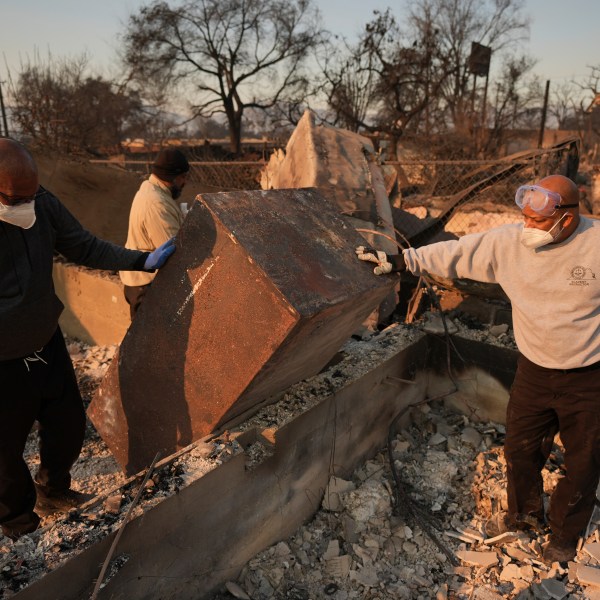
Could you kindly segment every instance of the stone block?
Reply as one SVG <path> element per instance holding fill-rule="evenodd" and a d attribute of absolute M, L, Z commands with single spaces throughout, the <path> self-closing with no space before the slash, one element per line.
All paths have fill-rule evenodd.
<path fill-rule="evenodd" d="M 163 457 L 251 413 L 296 382 L 314 375 L 326 365 L 353 332 L 398 282 L 396 277 L 374 277 L 371 265 L 357 261 L 353 249 L 363 240 L 333 205 L 314 190 L 291 190 L 230 192 L 198 196 L 177 237 L 177 250 L 156 277 L 87 413 L 125 472 L 134 473 L 147 466 L 159 451 Z"/>

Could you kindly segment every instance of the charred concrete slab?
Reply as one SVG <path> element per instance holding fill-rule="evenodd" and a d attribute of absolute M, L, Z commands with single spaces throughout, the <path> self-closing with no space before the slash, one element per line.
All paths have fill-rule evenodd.
<path fill-rule="evenodd" d="M 334 207 L 315 190 L 278 190 L 233 192 L 199 195 L 177 238 L 177 251 L 156 278 L 89 409 L 90 418 L 126 473 L 135 473 L 149 464 L 158 450 L 166 456 L 239 417 L 297 381 L 312 376 L 325 366 L 344 342 L 396 284 L 395 278 L 375 278 L 369 265 L 357 263 L 353 249 L 362 239 Z"/>
<path fill-rule="evenodd" d="M 391 207 L 384 176 L 371 140 L 357 133 L 324 124 L 317 124 L 315 114 L 307 109 L 289 139 L 285 151 L 277 150 L 271 157 L 261 174 L 261 188 L 266 189 L 277 189 L 315 187 L 338 207 L 341 212 L 351 218 L 355 227 L 362 229 L 362 234 L 369 244 L 391 254 L 398 254 Z M 367 232 L 376 231 L 379 235 Z"/>

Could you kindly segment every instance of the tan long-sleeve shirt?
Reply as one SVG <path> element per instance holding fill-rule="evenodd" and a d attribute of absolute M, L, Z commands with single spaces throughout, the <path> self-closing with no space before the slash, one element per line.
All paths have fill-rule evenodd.
<path fill-rule="evenodd" d="M 135 196 L 131 207 L 126 248 L 147 251 L 152 251 L 177 234 L 184 218 L 177 201 L 173 199 L 169 188 L 161 181 L 152 174 L 149 179 L 143 182 Z M 157 273 L 121 271 L 119 275 L 124 284 L 130 286 L 139 286 L 151 283 Z"/>

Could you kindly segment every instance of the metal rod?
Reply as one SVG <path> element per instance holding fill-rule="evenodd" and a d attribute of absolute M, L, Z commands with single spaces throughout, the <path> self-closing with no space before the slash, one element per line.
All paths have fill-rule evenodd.
<path fill-rule="evenodd" d="M 391 376 L 387 376 L 385 380 L 383 381 L 385 384 L 386 380 L 391 380 L 392 382 L 396 382 L 410 384 L 415 385 L 418 383 L 417 382 L 413 380 L 409 380 L 397 377 Z"/>
<path fill-rule="evenodd" d="M 541 148 L 543 144 L 544 131 L 545 127 L 546 116 L 548 103 L 549 95 L 550 80 L 547 80 L 546 83 L 545 93 L 543 106 L 542 111 L 541 119 L 539 136 L 538 141 L 538 148 Z"/>
<path fill-rule="evenodd" d="M 0 81 L 0 110 L 2 114 L 2 118 L 4 127 L 4 135 L 9 138 L 9 133 L 7 121 L 7 117 L 3 98 L 2 91 L 2 83 L 4 83 Z"/>
<path fill-rule="evenodd" d="M 91 600 L 96 600 L 98 594 L 101 588 L 102 582 L 111 559 L 125 527 L 129 520 L 133 510 L 138 503 L 142 493 L 149 478 L 152 473 L 161 453 L 157 453 L 148 469 L 135 497 L 131 504 L 119 529 L 112 543 L 103 565 L 99 576 L 90 599 Z"/>

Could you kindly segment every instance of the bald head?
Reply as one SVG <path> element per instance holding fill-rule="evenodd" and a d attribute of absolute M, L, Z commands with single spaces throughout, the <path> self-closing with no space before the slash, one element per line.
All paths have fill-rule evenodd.
<path fill-rule="evenodd" d="M 30 196 L 36 192 L 39 186 L 37 167 L 33 158 L 26 148 L 18 142 L 9 138 L 0 138 L 0 192 L 7 196 L 21 197 Z"/>
<path fill-rule="evenodd" d="M 556 192 L 561 195 L 561 205 L 566 204 L 579 204 L 579 191 L 575 183 L 570 179 L 561 175 L 551 175 L 544 178 L 538 182 L 538 185 L 548 190 Z M 574 211 L 578 211 L 578 209 L 573 209 Z"/>

